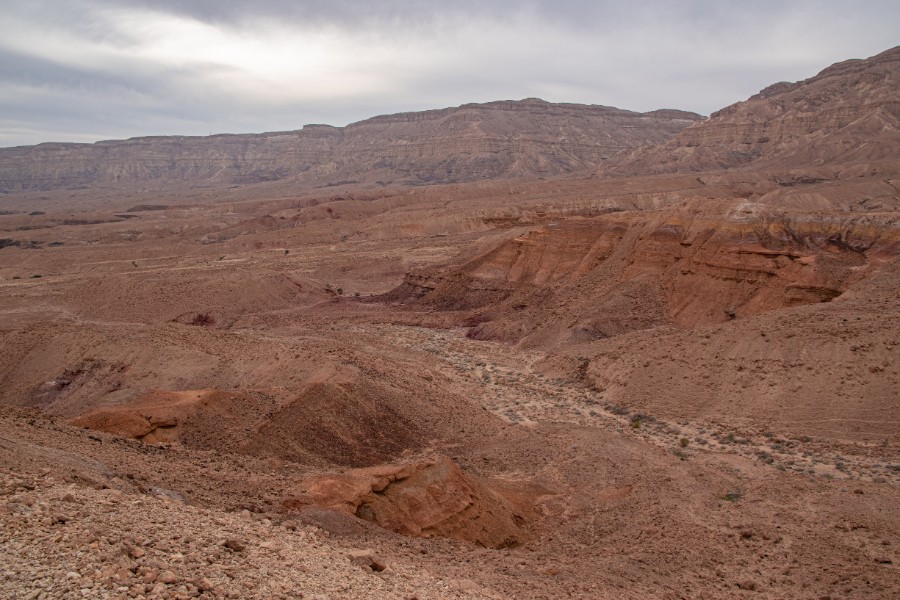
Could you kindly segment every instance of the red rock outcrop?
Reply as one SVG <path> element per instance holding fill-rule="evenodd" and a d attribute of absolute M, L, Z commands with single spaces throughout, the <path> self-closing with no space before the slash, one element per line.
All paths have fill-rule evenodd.
<path fill-rule="evenodd" d="M 525 524 L 534 517 L 528 494 L 505 489 L 467 474 L 453 461 L 444 456 L 436 459 L 407 464 L 389 464 L 308 479 L 302 483 L 300 492 L 286 499 L 284 505 L 288 510 L 301 511 L 312 508 L 324 508 L 355 516 L 395 532 L 418 537 L 443 537 L 476 543 L 486 547 L 497 548 L 521 545 L 530 538 Z"/>
<path fill-rule="evenodd" d="M 175 392 L 155 390 L 142 397 L 120 406 L 111 406 L 95 409 L 72 420 L 72 424 L 86 428 L 140 440 L 149 443 L 161 443 L 182 442 L 195 447 L 220 450 L 235 449 L 244 441 L 240 432 L 260 419 L 260 414 L 272 409 L 257 394 L 216 390 L 191 390 Z"/>
<path fill-rule="evenodd" d="M 900 227 L 890 215 L 818 215 L 787 213 L 758 204 L 736 201 L 712 203 L 698 200 L 666 211 L 649 214 L 634 213 L 567 219 L 512 238 L 465 264 L 407 278 L 402 286 L 382 298 L 443 310 L 460 311 L 460 324 L 471 325 L 472 338 L 519 340 L 527 336 L 543 340 L 553 330 L 552 340 L 603 338 L 667 323 L 688 327 L 716 323 L 797 305 L 831 301 L 871 274 L 884 262 L 900 253 Z"/>
<path fill-rule="evenodd" d="M 278 387 L 258 389 L 204 389 L 175 391 L 153 390 L 141 394 L 130 377 L 141 378 L 135 373 L 120 375 L 116 391 L 108 391 L 100 381 L 90 385 L 74 380 L 64 387 L 82 387 L 68 396 L 48 398 L 42 408 L 67 416 L 68 421 L 79 426 L 153 443 L 175 442 L 191 448 L 244 454 L 282 461 L 331 466 L 367 467 L 385 462 L 444 443 L 471 443 L 494 435 L 503 424 L 498 418 L 434 381 L 434 377 L 420 368 L 392 366 L 380 361 L 361 359 L 356 366 L 330 357 L 316 356 L 313 371 L 304 375 L 298 391 L 286 392 Z M 303 372 L 296 366 L 290 380 Z M 271 371 L 265 371 L 265 377 L 272 377 Z"/>

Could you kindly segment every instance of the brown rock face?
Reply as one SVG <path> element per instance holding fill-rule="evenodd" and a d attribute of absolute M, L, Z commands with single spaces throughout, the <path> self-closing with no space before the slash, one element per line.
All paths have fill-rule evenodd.
<path fill-rule="evenodd" d="M 519 340 L 524 336 L 545 340 L 543 330 L 555 341 L 587 341 L 670 323 L 685 327 L 713 324 L 784 308 L 833 300 L 900 252 L 900 234 L 894 217 L 834 215 L 829 217 L 784 213 L 757 203 L 736 201 L 715 208 L 685 205 L 652 215 L 634 214 L 571 219 L 538 228 L 508 240 L 463 265 L 407 277 L 403 284 L 383 299 L 444 310 L 461 311 L 460 324 L 471 326 L 471 338 Z"/>
<path fill-rule="evenodd" d="M 381 116 L 339 128 L 323 125 L 309 125 L 298 131 L 241 135 L 151 137 L 86 144 L 49 144 L 0 150 L 0 191 L 44 190 L 85 185 L 125 185 L 140 182 L 175 184 L 186 182 L 254 183 L 289 178 L 313 185 L 389 182 L 415 184 L 464 182 L 494 178 L 534 178 L 590 169 L 617 152 L 662 142 L 700 118 L 697 114 L 673 110 L 639 113 L 609 107 L 551 103 L 529 100 L 466 105 L 456 108 Z"/>
<path fill-rule="evenodd" d="M 353 515 L 395 532 L 418 537 L 442 537 L 473 542 L 486 547 L 498 548 L 519 545 L 529 538 L 524 526 L 531 512 L 526 494 L 501 491 L 497 487 L 466 474 L 450 459 L 443 457 L 434 460 L 404 465 L 382 465 L 370 468 L 353 470 L 343 474 L 323 476 L 306 481 L 304 493 L 284 501 L 287 509 L 296 510 L 311 507 L 322 507 Z"/>
<path fill-rule="evenodd" d="M 225 392 L 218 390 L 188 390 L 179 392 L 153 391 L 122 406 L 114 406 L 98 408 L 78 417 L 72 421 L 74 425 L 136 439 L 150 443 L 186 442 L 192 445 L 207 448 L 227 448 L 240 441 L 234 437 L 234 430 L 256 420 L 265 407 L 253 394 Z"/>
<path fill-rule="evenodd" d="M 770 86 L 751 98 L 713 113 L 708 120 L 691 126 L 669 141 L 655 148 L 643 148 L 618 161 L 612 172 L 632 174 L 713 170 L 751 165 L 776 169 L 793 168 L 811 168 L 826 164 L 874 163 L 898 159 L 900 151 L 900 46 L 865 60 L 850 60 L 830 66 L 814 77 L 797 83 L 780 83 Z"/>
<path fill-rule="evenodd" d="M 320 369 L 298 396 L 276 403 L 272 393 L 242 390 L 228 391 L 221 390 L 153 391 L 122 404 L 96 407 L 70 421 L 77 426 L 140 440 L 147 443 L 178 443 L 197 449 L 236 452 L 275 459 L 363 467 L 394 460 L 408 451 L 421 450 L 437 440 L 453 438 L 469 427 L 492 430 L 499 426 L 495 418 L 462 402 L 453 396 L 423 386 L 427 381 L 413 379 L 404 384 L 398 376 L 391 376 L 392 385 L 365 375 L 355 368 Z"/>
<path fill-rule="evenodd" d="M 273 455 L 296 460 L 309 455 L 317 455 L 340 464 L 355 466 L 369 465 L 392 459 L 406 449 L 421 447 L 425 442 L 427 428 L 416 422 L 402 407 L 391 390 L 375 381 L 356 380 L 339 383 L 334 381 L 313 384 L 297 398 L 273 416 L 247 442 L 250 451 L 259 454 Z"/>

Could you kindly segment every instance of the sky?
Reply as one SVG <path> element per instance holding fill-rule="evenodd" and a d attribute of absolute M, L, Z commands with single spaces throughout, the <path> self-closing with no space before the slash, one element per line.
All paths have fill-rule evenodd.
<path fill-rule="evenodd" d="M 818 1 L 582 0 L 456 0 L 452 2 L 426 0 L 2 0 L 0 23 L 0 147 L 55 141 L 84 142 L 148 135 L 198 135 L 293 130 L 310 123 L 346 124 L 380 114 L 439 108 L 473 102 L 539 97 L 549 101 L 607 105 L 638 111 L 672 107 L 706 114 L 746 98 L 773 82 L 801 80 L 840 60 L 869 57 L 900 43 L 900 1 Z"/>

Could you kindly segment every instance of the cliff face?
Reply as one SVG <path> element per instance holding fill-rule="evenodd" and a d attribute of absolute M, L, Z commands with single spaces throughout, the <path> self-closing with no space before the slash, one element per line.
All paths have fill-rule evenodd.
<path fill-rule="evenodd" d="M 809 79 L 795 83 L 778 83 L 768 87 L 746 101 L 732 105 L 712 114 L 708 120 L 696 123 L 662 145 L 652 148 L 642 148 L 615 160 L 611 172 L 623 174 L 698 171 L 750 166 L 757 168 L 786 168 L 878 162 L 900 158 L 900 46 L 865 60 L 851 60 L 835 64 Z"/>
<path fill-rule="evenodd" d="M 313 185 L 384 182 L 412 184 L 465 182 L 493 178 L 536 178 L 595 168 L 611 155 L 647 144 L 660 144 L 700 118 L 697 114 L 678 111 L 632 112 L 609 107 L 549 103 L 533 98 L 525 101 L 466 105 L 456 108 L 376 117 L 340 128 L 315 124 L 293 132 L 201 137 L 150 137 L 90 144 L 45 144 L 0 150 L 0 192 L 52 189 L 93 185 L 144 183 L 162 184 L 249 183 L 289 178 Z"/>
<path fill-rule="evenodd" d="M 105 141 L 92 144 L 70 144 L 50 143 L 27 147 L 0 149 L 0 192 L 45 190 L 107 184 L 148 182 L 171 183 L 187 182 L 192 183 L 216 182 L 249 183 L 278 179 L 291 175 L 307 173 L 333 153 L 343 138 L 341 129 L 325 126 L 312 126 L 293 132 L 252 135 L 221 135 L 206 137 L 188 137 L 184 136 L 136 138 L 122 141 Z"/>
<path fill-rule="evenodd" d="M 667 324 L 685 328 L 706 326 L 802 305 L 830 302 L 873 274 L 900 253 L 900 230 L 892 214 L 863 215 L 790 213 L 759 203 L 725 199 L 717 201 L 695 200 L 649 213 L 615 213 L 596 217 L 566 219 L 507 240 L 465 264 L 409 276 L 401 286 L 383 299 L 437 310 L 456 311 L 459 324 L 470 326 L 469 337 L 541 344 L 586 342 Z"/>

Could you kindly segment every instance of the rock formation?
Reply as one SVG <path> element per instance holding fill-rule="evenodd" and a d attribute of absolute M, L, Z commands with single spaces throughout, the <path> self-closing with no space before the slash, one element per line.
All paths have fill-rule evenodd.
<path fill-rule="evenodd" d="M 476 543 L 484 547 L 499 548 L 520 545 L 528 539 L 526 524 L 532 510 L 527 493 L 502 492 L 494 486 L 464 473 L 453 461 L 444 456 L 429 461 L 399 465 L 385 465 L 318 477 L 302 482 L 302 493 L 285 499 L 285 507 L 290 510 L 300 510 L 309 506 L 329 509 L 355 516 L 401 534 L 423 537 L 446 537 Z"/>
<path fill-rule="evenodd" d="M 609 107 L 550 103 L 535 99 L 464 105 L 456 108 L 380 116 L 339 128 L 325 125 L 308 125 L 299 131 L 240 135 L 150 137 L 85 144 L 46 143 L 31 147 L 0 149 L 0 192 L 96 186 L 151 185 L 248 184 L 289 178 L 304 185 L 369 184 L 399 183 L 417 185 L 474 181 L 501 178 L 541 178 L 594 168 L 616 152 L 662 142 L 701 117 L 693 113 L 671 110 L 638 113 Z"/>
<path fill-rule="evenodd" d="M 572 218 L 539 227 L 512 238 L 461 265 L 409 274 L 399 287 L 380 297 L 381 301 L 457 312 L 459 324 L 470 325 L 470 337 L 514 341 L 551 335 L 554 342 L 597 339 L 670 323 L 693 328 L 797 305 L 831 301 L 900 254 L 900 223 L 894 215 L 819 215 L 785 213 L 764 203 L 733 200 L 712 207 L 697 201 L 646 214 L 612 214 L 587 218 Z"/>
<path fill-rule="evenodd" d="M 827 165 L 875 165 L 900 158 L 900 46 L 864 60 L 850 60 L 830 66 L 811 78 L 795 83 L 782 82 L 769 86 L 753 97 L 713 113 L 708 120 L 696 123 L 667 142 L 655 147 L 641 147 L 625 157 L 618 157 L 610 168 L 600 168 L 599 174 L 625 174 L 704 171 L 741 167 L 787 171 L 793 167 L 808 171 Z"/>

